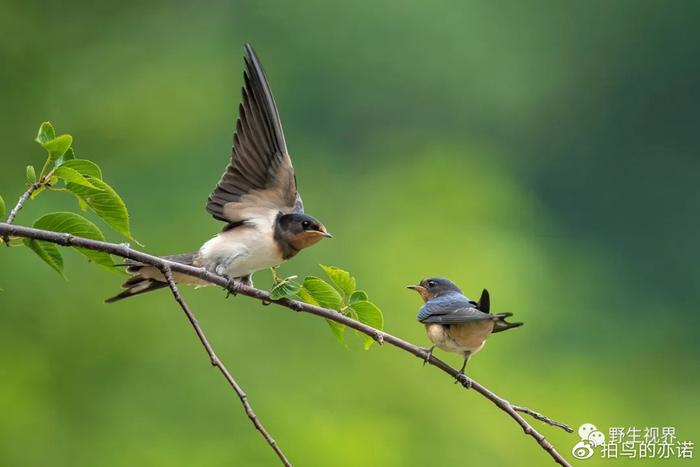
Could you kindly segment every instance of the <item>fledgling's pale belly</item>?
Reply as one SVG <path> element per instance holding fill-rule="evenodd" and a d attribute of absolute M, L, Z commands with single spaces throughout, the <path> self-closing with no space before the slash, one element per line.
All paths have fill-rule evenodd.
<path fill-rule="evenodd" d="M 487 337 L 491 334 L 494 324 L 492 320 L 480 320 L 446 326 L 434 323 L 426 324 L 426 331 L 429 338 L 437 347 L 445 351 L 458 353 L 471 352 L 472 354 L 478 352 L 484 345 Z"/>

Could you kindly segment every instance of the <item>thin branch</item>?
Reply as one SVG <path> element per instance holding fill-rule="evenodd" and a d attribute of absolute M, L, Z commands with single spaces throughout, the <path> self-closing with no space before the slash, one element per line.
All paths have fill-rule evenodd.
<path fill-rule="evenodd" d="M 0 234 L 43 240 L 65 246 L 75 246 L 104 252 L 162 268 L 167 266 L 173 271 L 200 278 L 225 289 L 234 294 L 240 294 L 266 302 L 270 302 L 296 311 L 310 313 L 340 323 L 371 337 L 380 344 L 387 343 L 403 350 L 424 361 L 428 356 L 427 351 L 402 339 L 354 320 L 336 311 L 289 299 L 273 300 L 267 292 L 236 282 L 230 282 L 225 278 L 209 272 L 204 269 L 177 263 L 131 249 L 127 244 L 116 244 L 87 239 L 66 234 L 19 226 L 0 223 Z M 492 392 L 477 382 L 469 379 L 438 358 L 430 356 L 427 362 L 458 380 L 466 388 L 471 388 L 485 397 L 506 413 L 518 423 L 526 434 L 534 438 L 543 449 L 561 466 L 571 466 L 555 449 L 551 443 L 525 420 L 511 403 Z M 522 407 L 517 406 L 521 412 L 530 414 L 542 421 L 566 430 L 565 425 L 543 416 L 537 417 L 533 411 L 529 411 Z"/>
<path fill-rule="evenodd" d="M 7 219 L 7 224 L 12 224 L 17 215 L 22 208 L 26 202 L 37 189 L 41 186 L 40 182 L 33 182 L 29 187 L 20 197 L 15 207 L 11 210 Z M 3 240 L 8 247 L 9 245 L 9 238 L 7 234 L 3 235 Z"/>
<path fill-rule="evenodd" d="M 219 370 L 239 397 L 247 415 L 257 430 L 258 430 L 286 467 L 291 467 L 291 464 L 275 441 L 266 430 L 254 412 L 245 392 L 218 357 L 205 335 L 195 316 L 182 297 L 176 284 L 172 276 L 172 272 L 169 266 L 165 265 L 160 268 L 165 277 L 175 299 L 183 310 L 195 331 L 199 339 L 210 358 L 211 364 Z"/>
<path fill-rule="evenodd" d="M 556 421 L 540 413 L 526 407 L 514 405 L 512 407 L 515 411 L 526 413 L 535 418 L 550 425 L 559 427 L 563 429 L 569 433 L 573 433 L 574 431 L 570 426 L 561 422 Z"/>

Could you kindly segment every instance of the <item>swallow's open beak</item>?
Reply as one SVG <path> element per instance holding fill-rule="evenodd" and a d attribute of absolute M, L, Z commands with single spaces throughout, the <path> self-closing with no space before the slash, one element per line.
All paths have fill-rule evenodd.
<path fill-rule="evenodd" d="M 333 237 L 326 229 L 325 226 L 321 226 L 320 230 L 316 231 L 318 234 L 324 237 L 330 238 L 334 238 Z"/>

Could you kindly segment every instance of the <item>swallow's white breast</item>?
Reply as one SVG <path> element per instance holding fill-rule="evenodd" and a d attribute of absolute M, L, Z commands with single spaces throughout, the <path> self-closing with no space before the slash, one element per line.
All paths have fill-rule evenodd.
<path fill-rule="evenodd" d="M 199 256 L 201 265 L 214 272 L 223 273 L 229 277 L 234 278 L 244 276 L 257 271 L 281 264 L 283 260 L 281 254 L 274 241 L 274 216 L 270 215 L 263 218 L 259 218 L 244 226 L 239 227 L 220 233 L 202 246 Z"/>

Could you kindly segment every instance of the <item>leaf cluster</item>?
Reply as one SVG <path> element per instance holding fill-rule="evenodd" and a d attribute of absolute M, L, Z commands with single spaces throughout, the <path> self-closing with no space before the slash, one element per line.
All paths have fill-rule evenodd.
<path fill-rule="evenodd" d="M 44 122 L 40 127 L 35 140 L 46 152 L 46 158 L 38 174 L 33 165 L 26 166 L 25 177 L 29 199 L 35 199 L 41 194 L 48 191 L 68 193 L 74 197 L 82 211 L 90 211 L 110 227 L 130 240 L 136 241 L 131 234 L 127 207 L 122 199 L 104 179 L 102 172 L 97 164 L 83 157 L 77 157 L 73 145 L 73 138 L 70 134 L 57 135 L 50 122 Z M 274 286 L 271 292 L 272 299 L 295 298 L 307 303 L 330 309 L 382 331 L 385 321 L 381 311 L 369 298 L 365 291 L 357 289 L 356 279 L 347 271 L 334 266 L 319 265 L 329 280 L 307 275 L 302 282 L 297 281 L 297 275 L 280 279 L 272 268 Z M 82 215 L 71 212 L 52 212 L 42 216 L 34 222 L 33 226 L 39 229 L 70 234 L 90 239 L 104 241 L 105 237 L 100 227 Z M 63 257 L 57 245 L 44 241 L 26 238 L 9 240 L 9 246 L 27 246 L 46 263 L 64 277 Z M 107 253 L 76 247 L 75 249 L 91 261 L 108 270 L 120 272 L 112 257 Z M 326 320 L 333 334 L 341 344 L 346 347 L 346 326 L 331 320 Z M 372 338 L 356 331 L 357 335 L 362 337 L 365 350 L 369 349 L 374 342 Z M 4 217 L 6 208 L 4 200 L 0 196 L 0 217 Z"/>
<path fill-rule="evenodd" d="M 27 166 L 25 174 L 26 185 L 32 200 L 47 191 L 68 193 L 76 199 L 82 211 L 90 211 L 112 228 L 130 240 L 136 241 L 133 237 L 130 230 L 128 210 L 123 200 L 103 178 L 102 171 L 96 163 L 85 158 L 77 157 L 73 145 L 73 137 L 68 134 L 56 135 L 55 130 L 50 122 L 44 122 L 40 127 L 35 140 L 46 152 L 46 158 L 38 175 L 33 165 Z M 105 240 L 105 236 L 97 225 L 83 216 L 72 212 L 54 212 L 42 216 L 34 222 L 33 226 L 37 228 L 70 234 L 96 240 Z M 30 239 L 24 239 L 21 243 L 11 242 L 12 246 L 23 244 L 36 253 L 39 257 L 60 274 L 64 276 L 62 255 L 56 245 L 48 242 Z M 118 271 L 110 254 L 77 248 L 76 250 L 97 264 L 109 270 Z M 0 196 L 0 216 L 4 218 L 5 208 L 4 201 Z"/>
<path fill-rule="evenodd" d="M 307 303 L 331 309 L 380 330 L 383 330 L 384 320 L 382 312 L 369 298 L 365 291 L 357 289 L 356 280 L 349 272 L 334 266 L 320 265 L 330 282 L 315 276 L 306 276 L 302 283 L 297 282 L 295 276 L 279 280 L 271 292 L 272 299 L 277 299 L 293 297 Z M 345 339 L 346 326 L 331 320 L 326 320 L 333 334 L 343 346 L 347 346 Z M 364 338 L 363 347 L 368 350 L 374 342 L 372 338 L 356 331 L 356 334 Z"/>

